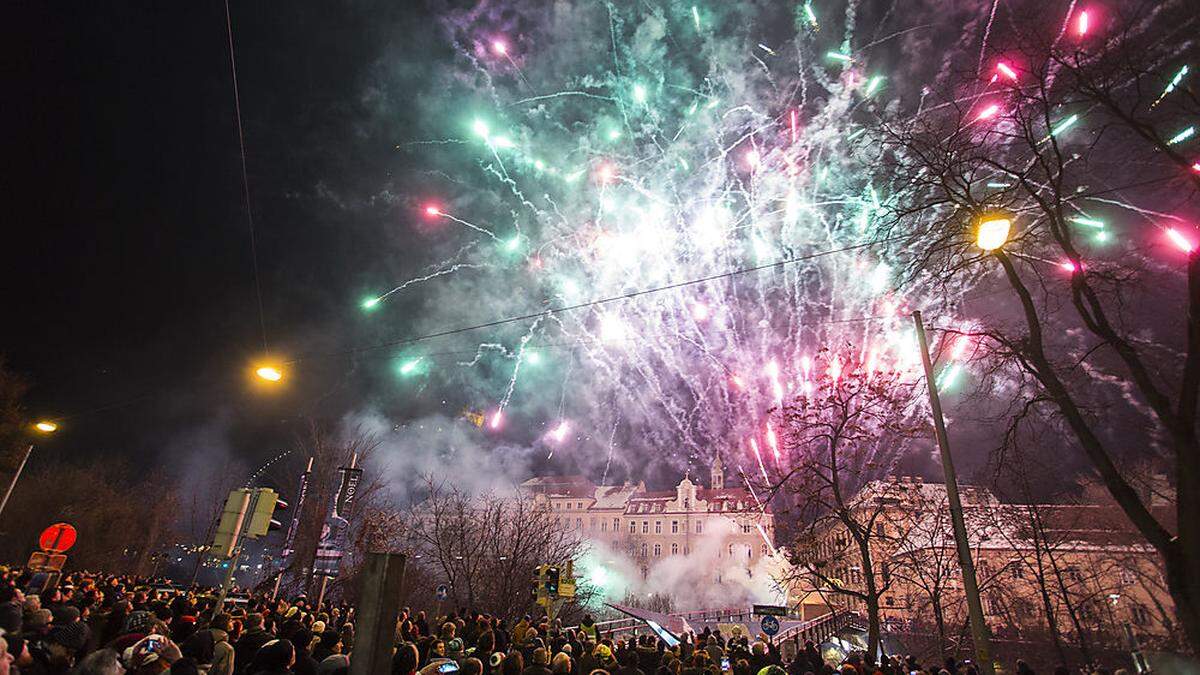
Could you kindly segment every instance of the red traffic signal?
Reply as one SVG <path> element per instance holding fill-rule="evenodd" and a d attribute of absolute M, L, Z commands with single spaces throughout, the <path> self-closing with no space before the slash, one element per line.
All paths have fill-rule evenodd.
<path fill-rule="evenodd" d="M 274 513 L 285 511 L 289 508 L 289 504 L 283 499 L 276 498 L 274 508 Z M 268 523 L 268 530 L 271 531 L 283 528 L 282 527 L 282 523 L 278 520 L 274 518 L 271 518 Z"/>

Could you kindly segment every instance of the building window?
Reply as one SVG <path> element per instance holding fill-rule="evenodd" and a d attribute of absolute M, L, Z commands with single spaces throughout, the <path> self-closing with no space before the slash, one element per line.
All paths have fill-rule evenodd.
<path fill-rule="evenodd" d="M 649 531 L 649 521 L 643 521 L 642 524 L 642 533 L 646 535 Z"/>
<path fill-rule="evenodd" d="M 684 556 L 686 556 L 690 555 L 690 551 L 689 547 L 685 544 L 683 551 Z"/>
<path fill-rule="evenodd" d="M 728 546 L 728 554 L 731 558 L 734 554 L 733 553 L 733 545 L 731 542 Z"/>
<path fill-rule="evenodd" d="M 582 502 L 578 502 L 576 506 L 578 510 L 582 510 L 583 506 L 583 504 Z"/>
<path fill-rule="evenodd" d="M 614 517 L 613 522 L 613 532 L 618 532 L 619 530 L 619 519 Z"/>
<path fill-rule="evenodd" d="M 748 524 L 744 524 L 743 526 L 742 524 L 742 532 L 745 534 L 749 534 L 751 531 L 752 526 Z"/>
<path fill-rule="evenodd" d="M 672 543 L 671 548 L 671 555 L 678 555 L 679 551 L 679 547 L 677 543 Z"/>
<path fill-rule="evenodd" d="M 695 524 L 695 530 L 696 534 L 701 534 L 702 532 L 702 527 L 703 523 L 701 520 L 697 520 Z"/>
<path fill-rule="evenodd" d="M 655 534 L 661 534 L 662 532 L 662 525 L 661 521 L 655 521 Z"/>
<path fill-rule="evenodd" d="M 885 596 L 885 603 L 887 607 L 895 607 L 895 600 L 893 596 Z"/>
<path fill-rule="evenodd" d="M 674 521 L 671 521 L 672 530 L 672 534 L 678 534 L 679 530 L 679 525 L 678 521 L 672 520 Z"/>
<path fill-rule="evenodd" d="M 575 521 L 575 525 L 576 529 L 582 529 L 582 519 L 580 518 L 576 518 Z"/>
<path fill-rule="evenodd" d="M 654 556 L 657 557 L 661 555 L 661 551 L 662 549 L 660 544 L 654 544 L 653 551 Z"/>
<path fill-rule="evenodd" d="M 768 547 L 765 543 L 761 547 L 761 556 L 764 557 L 768 556 Z"/>
<path fill-rule="evenodd" d="M 613 550 L 619 550 L 620 545 L 619 540 L 615 539 L 613 540 L 612 541 L 612 546 Z"/>
<path fill-rule="evenodd" d="M 753 548 L 753 546 L 748 545 L 747 548 L 747 556 L 748 558 L 752 558 Z"/>
<path fill-rule="evenodd" d="M 561 510 L 562 506 L 562 504 L 557 502 L 555 503 L 554 504 L 554 508 L 557 510 Z"/>
<path fill-rule="evenodd" d="M 600 528 L 601 532 L 606 532 L 607 530 L 607 521 L 603 519 L 600 523 Z"/>
<path fill-rule="evenodd" d="M 630 521 L 629 526 L 629 530 L 630 534 L 635 534 L 636 532 L 636 521 Z"/>
<path fill-rule="evenodd" d="M 1012 578 L 1016 580 L 1022 580 L 1024 577 L 1024 567 L 1022 561 L 1014 561 L 1010 569 Z"/>
<path fill-rule="evenodd" d="M 647 553 L 647 545 L 646 543 L 642 543 L 640 548 L 641 554 L 642 557 L 646 557 Z"/>

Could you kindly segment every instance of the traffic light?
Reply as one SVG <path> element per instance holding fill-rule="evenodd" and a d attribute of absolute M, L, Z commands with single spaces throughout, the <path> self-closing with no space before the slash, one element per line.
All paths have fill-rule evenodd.
<path fill-rule="evenodd" d="M 544 585 L 547 595 L 554 598 L 558 595 L 559 587 L 560 575 L 558 567 L 554 566 L 546 566 Z"/>
<path fill-rule="evenodd" d="M 281 523 L 274 518 L 276 512 L 285 511 L 288 507 L 288 503 L 279 498 L 279 494 L 269 488 L 259 488 L 258 497 L 246 536 L 250 538 L 257 538 L 282 527 Z"/>
<path fill-rule="evenodd" d="M 535 576 L 532 581 L 532 587 L 531 589 L 533 597 L 538 598 L 543 588 L 543 584 L 545 576 L 545 570 L 548 565 L 540 565 L 535 568 Z"/>
<path fill-rule="evenodd" d="M 213 555 L 220 558 L 231 558 L 236 548 L 251 498 L 251 490 L 243 488 L 231 491 L 224 506 L 210 550 Z"/>

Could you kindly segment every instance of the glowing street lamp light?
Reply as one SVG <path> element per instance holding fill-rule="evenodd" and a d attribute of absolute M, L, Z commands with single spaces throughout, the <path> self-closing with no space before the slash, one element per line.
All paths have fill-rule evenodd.
<path fill-rule="evenodd" d="M 49 420 L 40 420 L 33 425 L 36 430 L 45 434 L 50 434 L 56 432 L 58 429 L 58 425 L 56 422 Z"/>
<path fill-rule="evenodd" d="M 278 382 L 283 378 L 283 374 L 281 370 L 274 366 L 265 365 L 259 367 L 255 370 L 255 374 L 262 379 L 271 382 Z"/>
<path fill-rule="evenodd" d="M 982 249 L 989 252 L 1000 248 L 1009 240 L 1012 229 L 1012 218 L 1006 214 L 991 214 L 980 217 L 976 230 L 976 244 Z"/>

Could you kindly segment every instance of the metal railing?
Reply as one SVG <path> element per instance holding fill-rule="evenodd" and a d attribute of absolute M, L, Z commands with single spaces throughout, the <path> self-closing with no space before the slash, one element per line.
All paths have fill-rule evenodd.
<path fill-rule="evenodd" d="M 775 637 L 776 641 L 795 639 L 799 641 L 806 641 L 810 640 L 816 643 L 823 642 L 829 637 L 848 627 L 859 623 L 859 617 L 855 612 L 847 611 L 837 611 L 808 620 L 782 631 Z"/>

